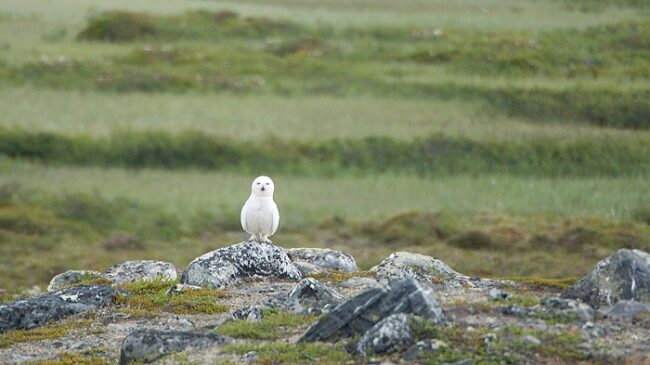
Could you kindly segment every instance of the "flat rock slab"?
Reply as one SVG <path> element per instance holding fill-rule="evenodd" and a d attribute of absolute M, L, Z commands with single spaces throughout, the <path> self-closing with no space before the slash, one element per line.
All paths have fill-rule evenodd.
<path fill-rule="evenodd" d="M 121 263 L 110 268 L 99 276 L 110 281 L 115 285 L 119 285 L 141 281 L 150 281 L 160 277 L 170 281 L 177 279 L 177 274 L 175 266 L 171 263 L 163 261 L 149 260 L 137 260 L 135 261 L 129 261 Z"/>
<path fill-rule="evenodd" d="M 413 279 L 406 279 L 400 281 L 392 282 L 389 286 L 370 289 L 354 297 L 348 301 L 338 306 L 311 326 L 300 339 L 301 342 L 322 341 L 334 341 L 364 333 L 382 319 L 397 313 L 413 314 L 427 318 L 434 323 L 441 323 L 444 317 L 441 306 L 431 288 Z"/>
<path fill-rule="evenodd" d="M 280 278 L 298 280 L 302 278 L 302 274 L 289 258 L 284 249 L 271 244 L 249 241 L 233 245 L 207 253 L 193 260 L 188 266 L 181 278 L 181 283 L 215 289 L 223 288 L 240 279 L 258 276 L 270 276 Z"/>
<path fill-rule="evenodd" d="M 579 299 L 596 307 L 612 305 L 621 300 L 635 300 L 641 302 L 650 302 L 650 254 L 640 250 L 620 249 L 613 255 L 606 258 L 597 263 L 591 272 L 567 289 L 563 296 L 571 298 Z"/>
<path fill-rule="evenodd" d="M 321 309 L 327 306 L 335 306 L 344 302 L 345 298 L 339 293 L 320 282 L 312 278 L 306 278 L 301 281 L 288 295 L 289 300 L 295 300 L 300 304 L 307 307 Z"/>
<path fill-rule="evenodd" d="M 119 364 L 124 365 L 134 361 L 147 363 L 152 362 L 167 354 L 184 351 L 190 349 L 198 349 L 231 342 L 230 338 L 214 334 L 183 331 L 138 330 L 136 330 L 128 335 L 124 340 L 121 347 Z"/>
<path fill-rule="evenodd" d="M 69 288 L 28 299 L 15 301 L 4 305 L 0 305 L 0 333 L 14 329 L 31 329 L 45 325 L 50 322 L 62 319 L 69 316 L 82 313 L 113 304 L 117 293 L 116 289 L 109 286 L 97 285 L 87 285 Z"/>
<path fill-rule="evenodd" d="M 295 248 L 286 250 L 289 258 L 300 268 L 304 275 L 316 272 L 338 271 L 345 272 L 357 272 L 358 268 L 355 260 L 352 256 L 342 252 L 330 249 L 314 248 Z"/>

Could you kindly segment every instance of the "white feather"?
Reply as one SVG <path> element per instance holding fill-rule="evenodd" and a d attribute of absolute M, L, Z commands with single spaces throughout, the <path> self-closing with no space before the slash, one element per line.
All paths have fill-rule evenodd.
<path fill-rule="evenodd" d="M 269 241 L 268 237 L 272 235 L 276 232 L 279 225 L 280 217 L 278 209 L 276 204 L 273 200 L 274 186 L 272 180 L 265 176 L 260 176 L 254 180 L 251 189 L 252 191 L 250 196 L 242 208 L 240 218 L 242 227 L 247 233 L 251 234 L 251 239 L 263 241 Z"/>

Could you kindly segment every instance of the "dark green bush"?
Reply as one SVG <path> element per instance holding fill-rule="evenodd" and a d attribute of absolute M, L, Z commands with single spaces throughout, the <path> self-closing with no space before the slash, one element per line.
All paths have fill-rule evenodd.
<path fill-rule="evenodd" d="M 155 35 L 157 31 L 150 16 L 143 14 L 120 11 L 113 11 L 103 13 L 91 19 L 86 27 L 78 34 L 77 38 L 81 40 L 94 40 L 112 42 L 122 42 Z"/>

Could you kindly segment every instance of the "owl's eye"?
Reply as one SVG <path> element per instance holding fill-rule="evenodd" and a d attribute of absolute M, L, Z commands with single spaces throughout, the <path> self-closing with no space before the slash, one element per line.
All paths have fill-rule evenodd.
<path fill-rule="evenodd" d="M 266 185 L 271 185 L 268 183 L 266 183 Z"/>
<path fill-rule="evenodd" d="M 255 183 L 258 185 L 260 185 L 260 182 Z"/>

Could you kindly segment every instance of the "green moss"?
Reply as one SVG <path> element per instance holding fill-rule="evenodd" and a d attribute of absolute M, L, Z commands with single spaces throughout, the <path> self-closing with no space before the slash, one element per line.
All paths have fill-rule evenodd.
<path fill-rule="evenodd" d="M 156 30 L 151 18 L 147 15 L 122 11 L 111 11 L 102 14 L 91 19 L 86 27 L 78 34 L 77 38 L 81 40 L 97 40 L 113 42 L 129 41 L 138 38 L 155 35 Z"/>
<path fill-rule="evenodd" d="M 523 284 L 532 288 L 544 288 L 565 289 L 575 283 L 579 278 L 573 278 L 555 279 L 535 277 L 504 277 L 503 280 L 509 280 L 514 282 Z"/>
<path fill-rule="evenodd" d="M 50 360 L 41 360 L 27 363 L 30 365 L 107 365 L 111 363 L 104 358 L 100 357 L 74 353 L 66 352 L 57 357 L 56 359 Z"/>
<path fill-rule="evenodd" d="M 437 339 L 445 342 L 449 346 L 439 351 L 427 354 L 422 363 L 429 364 L 470 359 L 475 363 L 486 363 L 515 364 L 520 363 L 522 358 L 530 358 L 536 356 L 541 356 L 555 358 L 565 361 L 577 361 L 586 359 L 586 354 L 578 349 L 581 339 L 577 334 L 563 333 L 558 334 L 541 331 L 530 331 L 517 327 L 507 327 L 496 331 L 486 327 L 478 327 L 472 331 L 459 327 L 447 327 L 433 324 L 425 320 L 414 320 L 410 325 L 418 340 L 429 339 Z M 542 343 L 538 346 L 531 345 L 523 341 L 523 336 L 531 335 L 537 337 Z M 493 340 L 486 341 L 486 335 L 493 334 Z"/>
<path fill-rule="evenodd" d="M 222 290 L 204 289 L 191 290 L 170 296 L 166 294 L 167 290 L 177 281 L 168 281 L 161 277 L 151 281 L 143 281 L 124 285 L 122 288 L 130 294 L 119 296 L 117 302 L 126 307 L 127 313 L 134 315 L 142 315 L 153 312 L 167 312 L 179 314 L 213 314 L 225 312 L 229 309 L 226 305 L 219 303 L 219 300 L 227 296 L 227 292 Z"/>
<path fill-rule="evenodd" d="M 228 322 L 217 329 L 217 333 L 236 338 L 243 338 L 260 340 L 265 339 L 271 340 L 289 336 L 297 333 L 305 327 L 315 321 L 318 317 L 309 315 L 300 315 L 287 312 L 283 312 L 275 309 L 267 309 L 262 312 L 263 316 L 262 320 L 258 322 L 243 320 L 239 320 Z"/>
<path fill-rule="evenodd" d="M 73 329 L 77 329 L 85 326 L 89 324 L 89 321 L 70 321 L 49 326 L 36 328 L 28 330 L 11 330 L 4 333 L 0 334 L 0 348 L 9 347 L 17 343 L 28 342 L 59 338 L 65 336 L 67 332 Z"/>
<path fill-rule="evenodd" d="M 276 364 L 337 364 L 348 363 L 354 359 L 345 351 L 341 345 L 333 345 L 322 343 L 272 343 L 261 345 L 254 344 L 250 345 L 246 344 L 226 345 L 223 349 L 228 352 L 233 352 L 240 355 L 245 354 L 251 351 L 256 351 L 258 358 L 258 363 L 267 365 Z"/>
<path fill-rule="evenodd" d="M 359 277 L 373 277 L 375 273 L 368 271 L 347 272 L 335 271 L 327 271 L 329 272 L 309 274 L 309 277 L 313 278 L 320 281 L 332 282 L 337 283 L 346 281 L 352 278 Z"/>

